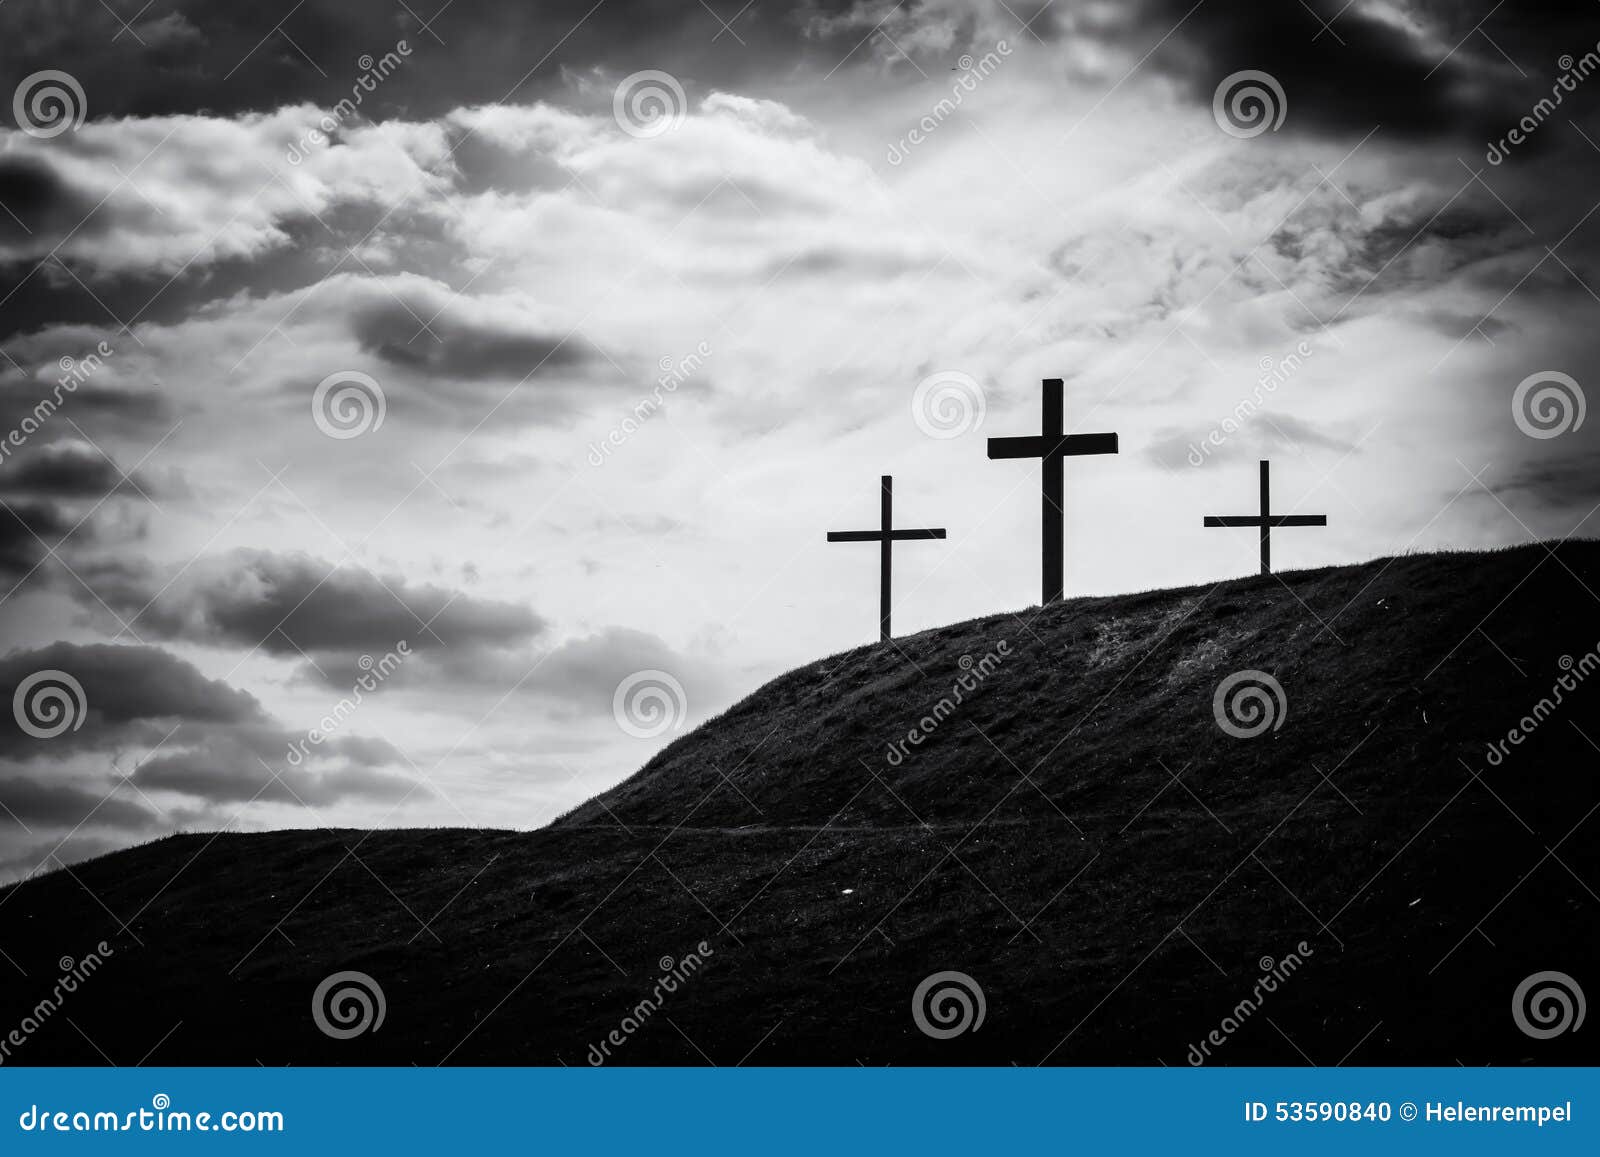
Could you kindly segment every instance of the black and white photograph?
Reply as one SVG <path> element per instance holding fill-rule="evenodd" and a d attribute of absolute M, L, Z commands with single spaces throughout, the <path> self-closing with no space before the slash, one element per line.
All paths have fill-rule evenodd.
<path fill-rule="evenodd" d="M 0 977 L 0 1075 L 19 1069 L 842 1069 L 1299 1069 L 1586 1069 L 1600 1062 L 1600 794 L 1600 425 L 1586 405 L 1600 383 L 1600 6 L 1588 0 L 546 0 L 4 0 L 0 24 Z"/>

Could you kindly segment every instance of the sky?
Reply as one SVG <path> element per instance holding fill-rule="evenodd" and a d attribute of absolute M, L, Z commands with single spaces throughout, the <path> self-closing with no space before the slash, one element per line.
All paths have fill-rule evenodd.
<path fill-rule="evenodd" d="M 879 475 L 894 475 L 896 520 L 949 533 L 895 550 L 895 630 L 904 634 L 1038 602 L 1038 462 L 987 460 L 986 438 L 1038 432 L 1041 379 L 1064 378 L 1069 431 L 1119 433 L 1120 453 L 1066 464 L 1068 596 L 1205 583 L 1254 571 L 1254 534 L 1202 528 L 1203 515 L 1255 513 L 1257 460 L 1272 459 L 1275 512 L 1327 514 L 1328 526 L 1275 535 L 1278 568 L 1352 563 L 1411 550 L 1470 549 L 1596 533 L 1596 420 L 1581 421 L 1600 317 L 1600 9 L 1591 3 L 1519 3 L 923 0 L 490 3 L 486 0 L 150 0 L 12 0 L 0 9 L 0 75 L 13 93 L 0 134 L 0 685 L 0 877 L 11 878 L 176 832 L 320 826 L 539 826 L 633 772 L 662 746 L 783 671 L 876 638 L 876 547 L 826 543 L 825 531 L 876 527 Z"/>

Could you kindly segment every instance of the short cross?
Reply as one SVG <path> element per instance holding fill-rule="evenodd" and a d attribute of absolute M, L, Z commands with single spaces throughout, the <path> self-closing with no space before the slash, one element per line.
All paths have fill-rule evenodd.
<path fill-rule="evenodd" d="M 836 531 L 827 533 L 827 542 L 852 542 L 875 541 L 880 544 L 880 638 L 885 641 L 891 637 L 891 570 L 892 542 L 899 540 L 945 539 L 945 528 L 927 529 L 893 529 L 892 508 L 892 476 L 881 476 L 881 527 L 875 531 Z"/>
<path fill-rule="evenodd" d="M 1270 515 L 1269 460 L 1261 460 L 1259 464 L 1260 512 L 1258 516 L 1204 516 L 1204 526 L 1209 528 L 1222 527 L 1259 527 L 1260 539 L 1260 569 L 1262 574 L 1271 574 L 1270 555 L 1270 532 L 1272 527 L 1301 526 L 1327 526 L 1326 515 Z"/>
<path fill-rule="evenodd" d="M 1042 602 L 1060 601 L 1064 596 L 1064 457 L 1069 456 L 1118 453 L 1117 433 L 1070 435 L 1063 434 L 1064 412 L 1062 379 L 1046 379 L 1043 384 L 1042 427 L 1038 436 L 988 438 L 987 450 L 989 459 L 1041 458 L 1043 469 L 1041 516 L 1043 553 L 1042 568 Z"/>

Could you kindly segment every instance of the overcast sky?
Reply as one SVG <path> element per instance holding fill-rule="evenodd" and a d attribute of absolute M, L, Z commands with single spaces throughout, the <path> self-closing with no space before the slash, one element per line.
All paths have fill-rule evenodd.
<path fill-rule="evenodd" d="M 1067 464 L 1067 592 L 1112 593 L 1249 574 L 1257 562 L 1252 532 L 1202 529 L 1202 515 L 1254 513 L 1257 458 L 1270 457 L 1279 509 L 1328 515 L 1328 529 L 1280 532 L 1273 555 L 1280 568 L 1356 562 L 1405 550 L 1476 548 L 1594 531 L 1596 425 L 1555 432 L 1514 411 L 1565 372 L 1581 397 L 1599 345 L 1600 121 L 1600 9 L 1593 4 L 1085 2 L 567 2 L 10 0 L 0 11 L 0 75 L 17 88 L 0 139 L 0 438 L 1 689 L 8 697 L 41 670 L 71 675 L 84 709 L 58 736 L 5 718 L 0 743 L 0 871 L 11 875 L 184 829 L 450 824 L 535 827 L 630 773 L 675 733 L 632 735 L 613 716 L 616 687 L 639 670 L 670 673 L 695 725 L 784 670 L 876 637 L 876 548 L 825 544 L 824 532 L 876 525 L 879 474 L 893 474 L 901 524 L 948 527 L 949 539 L 897 549 L 895 623 L 901 634 L 1031 604 L 1038 594 L 1038 463 L 986 460 L 984 438 L 1037 432 L 1041 378 L 1065 378 L 1069 430 L 1119 432 L 1121 453 Z M 363 676 L 377 689 L 307 742 Z"/>

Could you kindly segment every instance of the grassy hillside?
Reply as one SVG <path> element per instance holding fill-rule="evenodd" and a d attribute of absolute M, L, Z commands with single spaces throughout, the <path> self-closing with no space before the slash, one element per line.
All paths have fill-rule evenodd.
<path fill-rule="evenodd" d="M 1432 555 L 1066 604 L 974 621 L 838 655 L 787 674 L 671 746 L 628 781 L 540 832 L 334 831 L 176 837 L 39 878 L 0 894 L 0 946 L 17 966 L 0 999 L 0 1030 L 21 1020 L 55 981 L 57 962 L 107 939 L 116 954 L 5 1063 L 582 1063 L 702 941 L 704 963 L 611 1051 L 610 1063 L 1186 1063 L 1190 1048 L 1229 1021 L 1207 1063 L 1597 1063 L 1600 1025 L 1540 1041 L 1517 1030 L 1511 994 L 1527 975 L 1557 969 L 1600 996 L 1600 670 L 1581 681 L 1600 636 L 1600 545 L 1576 543 L 1481 554 Z M 345 1041 L 323 1036 L 310 1015 L 317 982 L 343 968 L 370 973 L 388 998 L 382 1029 Z M 949 1040 L 925 1036 L 911 1017 L 918 982 L 943 969 L 969 973 L 986 995 L 983 1026 Z M 1212 698 L 1222 680 L 1250 668 L 1270 674 L 1284 690 L 1276 729 L 1239 739 L 1218 726 Z M 1575 689 L 1492 765 L 1486 756 L 1554 687 L 1568 657 Z M 1295 972 L 1240 1016 L 1263 972 L 1295 953 Z"/>

